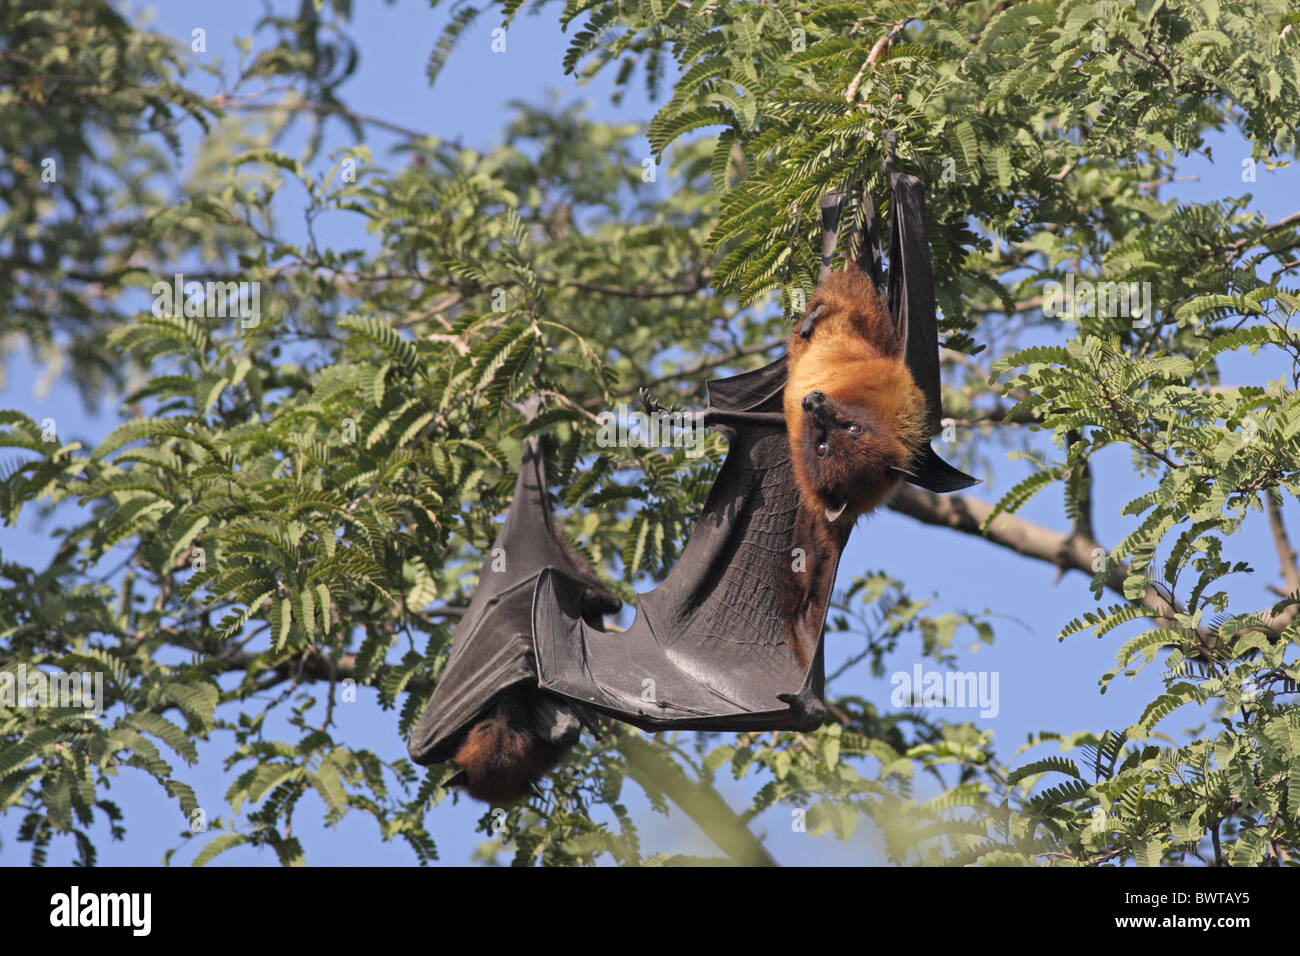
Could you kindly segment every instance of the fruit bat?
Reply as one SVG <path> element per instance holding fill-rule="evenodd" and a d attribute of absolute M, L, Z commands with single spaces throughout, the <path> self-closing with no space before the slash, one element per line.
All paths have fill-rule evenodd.
<path fill-rule="evenodd" d="M 526 440 L 512 503 L 482 570 L 471 603 L 453 631 L 450 658 L 408 743 L 409 756 L 419 764 L 453 763 L 459 770 L 445 785 L 464 785 L 471 795 L 494 804 L 512 803 L 526 795 L 579 737 L 582 722 L 591 718 L 560 698 L 538 692 L 531 623 L 534 586 L 539 575 L 547 568 L 560 568 L 581 584 L 575 607 L 584 619 L 598 626 L 604 614 L 618 612 L 622 601 L 601 586 L 590 566 L 555 527 L 548 498 L 545 463 L 538 437 Z M 534 401 L 525 410 L 525 418 L 533 418 L 539 407 Z"/>
<path fill-rule="evenodd" d="M 825 714 L 822 633 L 839 561 L 855 519 L 881 502 L 903 480 L 943 493 L 977 483 L 936 456 L 929 443 L 941 424 L 937 325 L 921 181 L 893 169 L 892 155 L 887 172 L 893 195 L 888 311 L 875 288 L 880 262 L 874 247 L 874 215 L 863 187 L 865 234 L 860 242 L 859 263 L 838 274 L 829 272 L 844 195 L 824 203 L 822 282 L 784 358 L 760 370 L 709 383 L 704 424 L 722 429 L 729 439 L 728 455 L 679 560 L 663 583 L 639 599 L 636 619 L 626 632 L 610 633 L 582 618 L 583 580 L 555 567 L 538 577 L 532 620 L 540 688 L 644 729 L 738 731 L 815 729 Z"/>
<path fill-rule="evenodd" d="M 888 312 L 879 303 L 874 213 L 864 188 L 858 268 L 830 274 L 843 194 L 823 202 L 823 269 L 819 288 L 786 356 L 763 368 L 709 383 L 703 423 L 728 435 L 729 451 L 680 559 L 662 584 L 640 597 L 636 619 L 626 632 L 606 632 L 601 619 L 619 604 L 554 529 L 537 444 L 527 445 L 514 500 L 496 545 L 510 569 L 498 574 L 486 567 L 469 608 L 454 632 L 451 659 L 410 741 L 410 755 L 419 763 L 450 761 L 463 771 L 453 778 L 481 798 L 505 803 L 522 796 L 576 739 L 589 709 L 643 728 L 727 731 L 813 730 L 825 717 L 822 633 L 840 557 L 856 517 L 878 504 L 901 479 L 935 491 L 952 491 L 976 482 L 935 456 L 928 441 L 940 428 L 937 329 L 921 182 L 887 168 L 893 193 Z M 859 442 L 863 434 L 880 446 L 838 472 L 823 466 L 850 456 L 819 452 L 819 444 Z M 857 407 L 839 435 L 829 433 L 846 405 Z M 891 394 L 903 413 L 886 415 Z M 874 375 L 886 371 L 889 381 L 876 389 Z"/>

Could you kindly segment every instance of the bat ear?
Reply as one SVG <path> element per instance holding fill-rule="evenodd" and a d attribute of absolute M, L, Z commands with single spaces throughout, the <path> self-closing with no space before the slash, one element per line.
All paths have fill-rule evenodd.
<path fill-rule="evenodd" d="M 801 325 L 799 331 L 799 335 L 805 339 L 810 337 L 814 329 L 816 323 L 824 307 L 819 305 L 806 316 Z"/>
<path fill-rule="evenodd" d="M 965 489 L 981 482 L 980 480 L 962 472 L 943 460 L 926 444 L 913 460 L 910 469 L 893 469 L 907 482 L 936 493 L 947 493 Z"/>
<path fill-rule="evenodd" d="M 468 777 L 466 772 L 460 771 L 442 783 L 441 786 L 446 789 L 450 789 L 454 787 L 465 786 L 468 782 Z"/>

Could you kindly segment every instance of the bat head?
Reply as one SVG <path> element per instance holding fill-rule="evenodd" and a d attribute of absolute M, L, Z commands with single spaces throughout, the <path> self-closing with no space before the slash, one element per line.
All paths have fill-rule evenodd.
<path fill-rule="evenodd" d="M 908 466 L 920 434 L 918 423 L 910 420 L 915 402 L 884 401 L 871 390 L 858 389 L 838 395 L 815 388 L 800 399 L 803 435 L 799 444 L 800 460 L 795 462 L 796 475 L 801 475 L 804 492 L 832 523 L 845 517 L 851 520 L 879 505 L 897 486 L 900 468 Z M 914 398 L 904 391 L 903 399 Z M 915 390 L 909 381 L 903 384 Z"/>
<path fill-rule="evenodd" d="M 789 434 L 794 475 L 806 508 L 830 522 L 851 521 L 881 504 L 894 489 L 923 442 L 926 402 L 906 364 L 902 344 L 892 319 L 874 284 L 854 266 L 825 277 L 811 303 L 803 325 L 792 333 L 788 343 L 789 372 L 783 402 Z"/>
<path fill-rule="evenodd" d="M 558 762 L 579 736 L 579 721 L 569 708 L 554 698 L 534 690 L 516 687 L 502 695 L 490 711 L 467 731 L 451 762 L 461 771 L 452 779 L 476 799 L 497 806 L 513 804 L 537 792 L 537 781 Z"/>

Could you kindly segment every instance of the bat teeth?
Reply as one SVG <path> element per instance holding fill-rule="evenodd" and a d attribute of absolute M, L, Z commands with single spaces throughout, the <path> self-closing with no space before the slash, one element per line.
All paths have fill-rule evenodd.
<path fill-rule="evenodd" d="M 840 507 L 833 511 L 828 507 L 824 507 L 824 513 L 827 521 L 832 523 L 839 519 L 844 512 L 847 506 L 847 501 L 838 506 Z"/>

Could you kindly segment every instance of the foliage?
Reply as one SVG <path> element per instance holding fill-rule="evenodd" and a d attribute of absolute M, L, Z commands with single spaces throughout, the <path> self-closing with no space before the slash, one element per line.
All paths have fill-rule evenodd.
<path fill-rule="evenodd" d="M 367 127 L 340 99 L 356 58 L 347 34 L 348 4 L 304 4 L 297 20 L 266 18 L 228 90 L 204 97 L 185 84 L 188 61 L 175 42 L 125 21 L 104 4 L 9 5 L 0 15 L 0 99 L 7 142 L 23 143 L 0 164 L 0 331 L 72 356 L 90 398 L 123 357 L 133 371 L 120 426 L 92 449 L 17 410 L 0 413 L 0 443 L 20 453 L 0 469 L 0 515 L 11 525 L 35 509 L 78 508 L 48 568 L 0 563 L 0 672 L 39 666 L 104 673 L 109 707 L 97 722 L 78 710 L 0 706 L 0 811 L 17 814 L 37 864 L 59 836 L 93 864 L 96 812 L 120 835 L 132 820 L 105 793 L 125 767 L 155 778 L 200 835 L 185 768 L 210 741 L 225 745 L 228 813 L 208 817 L 197 864 L 241 843 L 270 847 L 284 864 L 305 862 L 291 824 L 305 794 L 319 795 L 330 826 L 358 811 L 425 862 L 439 854 L 426 822 L 444 800 L 442 767 L 423 772 L 396 754 L 445 664 L 449 634 L 510 495 L 523 427 L 509 404 L 540 391 L 549 407 L 531 430 L 545 432 L 567 531 L 623 593 L 672 566 L 726 448 L 716 437 L 697 462 L 682 453 L 596 446 L 594 417 L 650 382 L 694 403 L 702 379 L 763 360 L 816 281 L 817 198 L 862 178 L 880 201 L 887 131 L 897 135 L 899 165 L 926 180 L 953 416 L 980 429 L 980 452 L 1018 444 L 1029 427 L 1049 434 L 1062 454 L 1003 495 L 984 527 L 1013 517 L 1034 495 L 1059 487 L 1074 542 L 1092 545 L 1093 461 L 1112 445 L 1128 451 L 1144 491 L 1121 509 L 1135 529 L 1085 570 L 1121 600 L 1061 627 L 1117 642 L 1117 664 L 1101 685 L 1161 660 L 1162 692 L 1120 729 L 1037 735 L 1024 748 L 1058 745 L 1062 754 L 1004 763 L 987 730 L 880 707 L 831 686 L 835 720 L 817 733 L 644 738 L 620 728 L 582 746 L 540 799 L 509 813 L 510 842 L 486 812 L 484 860 L 512 850 L 516 863 L 685 862 L 644 846 L 624 788 L 630 781 L 658 811 L 677 803 L 724 846 L 764 809 L 786 805 L 813 831 L 847 839 L 865 818 L 879 828 L 891 860 L 918 863 L 1284 862 L 1300 851 L 1300 714 L 1295 705 L 1298 575 L 1270 607 L 1238 607 L 1221 582 L 1252 567 L 1226 556 L 1245 519 L 1297 494 L 1295 275 L 1300 215 L 1269 224 L 1247 211 L 1248 194 L 1193 205 L 1159 198 L 1159 189 L 1210 131 L 1233 126 L 1252 143 L 1241 169 L 1293 156 L 1300 97 L 1297 14 L 1280 2 L 1086 3 L 667 4 L 594 1 L 563 6 L 570 70 L 643 79 L 668 95 L 647 130 L 674 188 L 646 190 L 634 130 L 591 122 L 580 109 L 515 104 L 504 142 L 483 153 L 425 136 L 404 135 L 386 169 L 360 141 Z M 882 572 L 846 581 L 829 628 L 857 635 L 876 674 L 904 641 L 941 663 L 964 628 L 991 643 L 990 614 L 933 609 Z M 197 259 L 207 280 L 260 283 L 260 314 L 157 308 L 145 291 Z M 1152 309 L 1053 311 L 1043 283 L 1069 275 L 1081 281 L 1152 283 Z M 339 737 L 334 707 L 351 692 L 394 711 L 392 751 L 355 750 Z M 1219 363 L 1247 352 L 1291 379 L 1225 389 Z M 428 63 L 432 80 L 474 18 L 498 8 L 458 4 Z M 182 116 L 204 124 L 191 179 L 180 177 Z M 737 814 L 715 795 L 723 777 L 748 780 L 754 801 Z M 325 117 L 346 123 L 356 147 L 321 155 Z M 1204 721 L 1177 741 L 1157 726 L 1190 703 Z M 284 134 L 304 114 L 314 122 L 304 155 L 287 155 Z M 326 222 L 371 240 L 343 246 L 316 239 Z M 43 157 L 79 174 L 40 186 Z M 269 89 L 284 109 L 252 108 Z"/>

